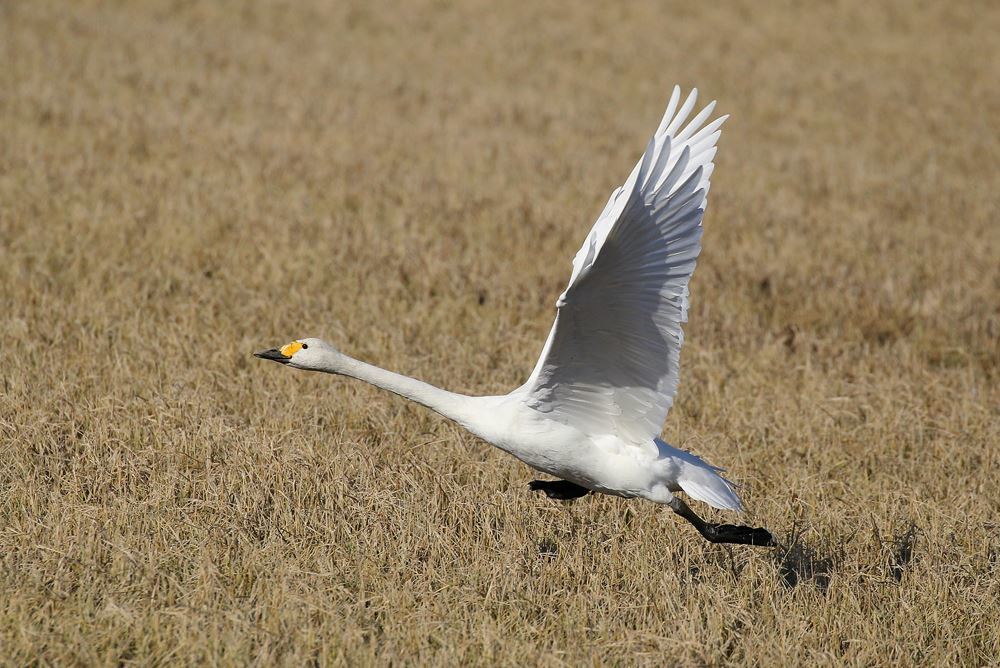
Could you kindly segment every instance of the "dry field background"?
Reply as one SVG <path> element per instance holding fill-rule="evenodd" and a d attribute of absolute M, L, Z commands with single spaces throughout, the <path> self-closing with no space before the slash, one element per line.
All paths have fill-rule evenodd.
<path fill-rule="evenodd" d="M 0 1 L 0 270 L 0 654 L 9 664 L 242 663 L 683 664 L 997 664 L 1000 659 L 1000 350 L 1000 9 L 995 2 L 564 4 L 544 3 L 38 2 Z M 664 435 L 726 467 L 743 488 L 749 515 L 782 535 L 785 550 L 712 547 L 669 512 L 649 503 L 594 496 L 564 506 L 527 491 L 530 470 L 426 411 L 357 383 L 285 370 L 250 358 L 251 351 L 310 334 L 329 338 L 352 355 L 467 393 L 501 393 L 522 382 L 538 354 L 573 255 L 603 203 L 642 151 L 674 83 L 698 87 L 732 117 L 722 137 L 683 358 L 682 388 Z"/>

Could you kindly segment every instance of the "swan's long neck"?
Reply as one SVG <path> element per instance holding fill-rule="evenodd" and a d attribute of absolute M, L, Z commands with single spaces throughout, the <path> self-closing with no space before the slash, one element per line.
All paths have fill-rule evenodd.
<path fill-rule="evenodd" d="M 443 390 L 420 380 L 386 370 L 339 353 L 329 358 L 328 367 L 321 370 L 331 373 L 353 377 L 421 404 L 475 432 L 481 411 L 477 410 L 478 397 L 472 397 Z"/>

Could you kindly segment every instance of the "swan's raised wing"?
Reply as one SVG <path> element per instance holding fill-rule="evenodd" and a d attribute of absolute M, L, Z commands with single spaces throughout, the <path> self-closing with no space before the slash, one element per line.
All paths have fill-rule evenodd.
<path fill-rule="evenodd" d="M 693 90 L 679 109 L 680 89 L 675 87 L 663 120 L 627 181 L 614 192 L 574 260 L 570 283 L 557 302 L 557 316 L 539 360 L 524 388 L 528 405 L 551 418 L 594 434 L 615 434 L 637 443 L 646 443 L 659 434 L 674 397 L 679 377 L 679 356 L 688 309 L 688 284 L 700 251 L 701 227 L 720 127 L 726 116 L 703 126 L 714 108 L 714 101 L 682 128 L 696 101 L 697 91 Z"/>

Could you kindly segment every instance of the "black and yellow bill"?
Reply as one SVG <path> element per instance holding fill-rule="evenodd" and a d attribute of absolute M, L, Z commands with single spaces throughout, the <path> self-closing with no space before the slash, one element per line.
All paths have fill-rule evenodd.
<path fill-rule="evenodd" d="M 297 341 L 294 341 L 279 348 L 274 348 L 254 353 L 254 357 L 275 361 L 286 365 L 291 359 L 294 354 L 303 348 L 303 344 Z"/>

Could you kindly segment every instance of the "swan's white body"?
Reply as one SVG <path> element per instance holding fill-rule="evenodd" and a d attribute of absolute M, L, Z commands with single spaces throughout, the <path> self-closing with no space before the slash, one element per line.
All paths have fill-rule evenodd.
<path fill-rule="evenodd" d="M 355 377 L 428 406 L 535 469 L 598 492 L 667 504 L 678 490 L 720 509 L 740 510 L 742 505 L 731 484 L 700 458 L 667 444 L 658 437 L 677 388 L 683 322 L 687 314 L 689 281 L 700 251 L 701 225 L 722 117 L 702 127 L 714 107 L 714 101 L 682 128 L 696 101 L 696 90 L 679 107 L 680 89 L 675 88 L 660 126 L 625 184 L 614 192 L 577 255 L 568 287 L 557 301 L 558 313 L 539 360 L 526 383 L 506 396 L 470 397 L 449 392 L 351 358 L 319 339 L 303 339 L 261 355 L 300 368 Z"/>

